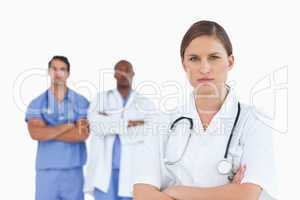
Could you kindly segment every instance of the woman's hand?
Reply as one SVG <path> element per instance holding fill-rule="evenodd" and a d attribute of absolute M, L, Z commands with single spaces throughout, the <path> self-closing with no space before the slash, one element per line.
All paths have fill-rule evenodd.
<path fill-rule="evenodd" d="M 240 166 L 231 183 L 234 184 L 241 184 L 242 180 L 243 180 L 246 169 L 246 165 L 242 165 L 244 166 Z"/>
<path fill-rule="evenodd" d="M 168 188 L 167 188 L 164 190 L 162 192 L 172 198 L 174 198 L 175 195 L 176 197 L 176 192 L 178 192 L 181 186 L 172 186 Z"/>

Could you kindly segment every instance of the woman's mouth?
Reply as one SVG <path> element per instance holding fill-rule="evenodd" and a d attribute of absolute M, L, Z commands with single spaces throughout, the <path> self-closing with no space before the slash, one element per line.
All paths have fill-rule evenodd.
<path fill-rule="evenodd" d="M 197 82 L 201 84 L 210 83 L 215 79 L 211 78 L 200 78 L 202 79 L 197 79 Z"/>

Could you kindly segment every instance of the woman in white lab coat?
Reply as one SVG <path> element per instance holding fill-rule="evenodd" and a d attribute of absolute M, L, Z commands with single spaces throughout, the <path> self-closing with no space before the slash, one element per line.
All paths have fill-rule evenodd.
<path fill-rule="evenodd" d="M 136 155 L 136 175 L 134 189 L 134 200 L 170 200 L 174 199 L 181 200 L 245 200 L 268 199 L 276 198 L 276 187 L 271 128 L 259 120 L 253 107 L 239 103 L 232 89 L 226 84 L 228 72 L 233 68 L 234 60 L 230 39 L 224 29 L 217 23 L 210 21 L 199 21 L 191 26 L 183 38 L 181 46 L 181 57 L 183 67 L 191 84 L 194 89 L 189 102 L 170 115 L 158 118 L 144 143 L 140 145 Z"/>

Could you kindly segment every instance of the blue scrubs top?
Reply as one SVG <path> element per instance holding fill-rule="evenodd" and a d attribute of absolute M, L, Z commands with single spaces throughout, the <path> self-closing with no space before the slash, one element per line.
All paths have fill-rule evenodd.
<path fill-rule="evenodd" d="M 65 98 L 61 102 L 57 102 L 52 92 L 48 90 L 33 100 L 31 102 L 27 109 L 26 114 L 25 120 L 27 121 L 32 118 L 37 118 L 41 119 L 49 126 L 54 126 L 67 123 L 76 123 L 79 119 L 87 117 L 87 111 L 89 104 L 88 100 L 81 95 L 70 89 L 68 89 Z M 71 143 L 55 140 L 48 141 L 38 141 L 38 146 L 36 158 L 36 170 L 47 169 L 66 169 L 78 167 L 82 167 L 86 163 L 86 159 L 87 159 L 85 142 L 81 142 Z"/>

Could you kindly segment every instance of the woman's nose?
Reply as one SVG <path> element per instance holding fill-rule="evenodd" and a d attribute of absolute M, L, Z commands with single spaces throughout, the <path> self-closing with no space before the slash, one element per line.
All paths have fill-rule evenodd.
<path fill-rule="evenodd" d="M 203 60 L 200 64 L 200 71 L 201 73 L 206 74 L 210 72 L 211 68 L 210 64 L 205 60 Z"/>

